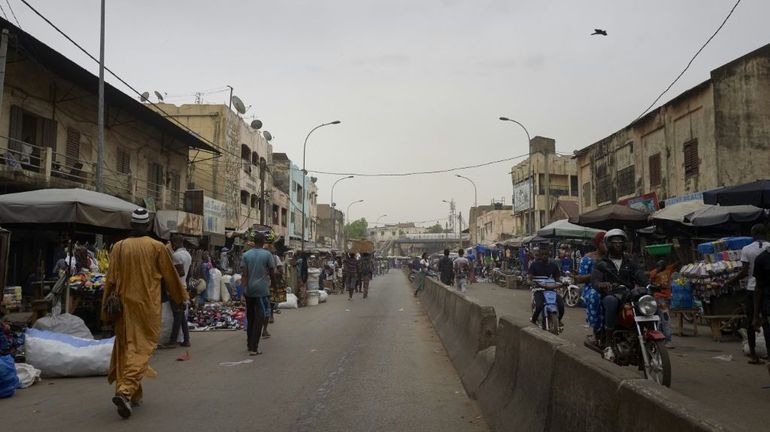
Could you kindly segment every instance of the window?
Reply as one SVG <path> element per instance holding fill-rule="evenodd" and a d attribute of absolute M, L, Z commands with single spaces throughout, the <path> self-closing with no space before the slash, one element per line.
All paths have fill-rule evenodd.
<path fill-rule="evenodd" d="M 577 197 L 579 195 L 578 180 L 578 176 L 574 175 L 570 177 L 570 192 L 571 196 Z"/>
<path fill-rule="evenodd" d="M 272 206 L 272 224 L 275 225 L 279 225 L 280 221 L 280 219 L 279 206 L 274 204 Z"/>
<path fill-rule="evenodd" d="M 635 189 L 635 169 L 634 165 L 632 165 L 627 167 L 620 170 L 617 175 L 617 190 L 618 196 L 622 196 L 627 195 L 634 193 Z"/>
<path fill-rule="evenodd" d="M 649 157 L 649 178 L 650 186 L 657 186 L 661 184 L 661 156 L 659 152 L 650 156 Z"/>
<path fill-rule="evenodd" d="M 259 156 L 257 152 L 252 152 L 251 157 L 251 163 L 254 165 L 258 165 L 259 161 Z"/>
<path fill-rule="evenodd" d="M 291 223 L 293 226 L 296 222 L 296 217 L 295 212 L 292 212 L 291 215 Z"/>
<path fill-rule="evenodd" d="M 258 197 L 256 194 L 252 194 L 250 198 L 250 207 L 255 208 L 257 208 L 259 203 Z"/>
<path fill-rule="evenodd" d="M 583 206 L 586 207 L 590 207 L 591 205 L 591 182 L 587 182 L 583 184 L 582 192 L 583 198 Z"/>
<path fill-rule="evenodd" d="M 242 190 L 241 189 L 240 195 L 240 199 L 241 205 L 247 206 L 249 201 L 250 195 L 248 191 Z"/>
<path fill-rule="evenodd" d="M 156 202 L 160 202 L 162 188 L 164 183 L 164 173 L 163 166 L 157 163 L 150 162 L 148 166 L 147 187 L 147 195 L 155 198 Z"/>
<path fill-rule="evenodd" d="M 693 176 L 698 175 L 699 171 L 698 144 L 697 139 L 693 139 L 683 144 L 684 160 L 684 164 L 685 178 Z"/>
<path fill-rule="evenodd" d="M 117 153 L 117 162 L 116 169 L 118 173 L 125 174 L 130 174 L 130 152 L 123 147 L 119 147 Z"/>
<path fill-rule="evenodd" d="M 81 136 L 79 130 L 69 127 L 67 129 L 67 137 L 65 154 L 66 156 L 66 166 L 70 167 L 79 161 L 80 155 L 80 140 Z"/>
<path fill-rule="evenodd" d="M 183 207 L 182 199 L 181 186 L 181 177 L 179 173 L 174 171 L 169 171 L 169 195 L 171 202 L 171 209 L 178 209 Z"/>
<path fill-rule="evenodd" d="M 544 174 L 538 174 L 538 195 L 544 195 L 545 193 L 545 178 Z"/>
<path fill-rule="evenodd" d="M 49 119 L 43 118 L 23 110 L 19 106 L 12 105 L 10 113 L 9 138 L 9 150 L 13 151 L 14 157 L 21 163 L 23 168 L 36 171 L 42 169 L 41 160 L 44 156 L 43 149 L 47 147 L 56 152 L 57 122 Z"/>
<path fill-rule="evenodd" d="M 281 214 L 281 226 L 286 227 L 287 225 L 287 209 L 285 208 L 281 208 L 280 212 Z"/>

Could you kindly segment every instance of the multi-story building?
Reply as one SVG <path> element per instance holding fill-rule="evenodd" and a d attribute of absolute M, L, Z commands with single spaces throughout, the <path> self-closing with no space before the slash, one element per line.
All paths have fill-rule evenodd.
<path fill-rule="evenodd" d="M 581 211 L 586 212 L 607 203 L 624 202 L 632 206 L 652 211 L 656 209 L 660 200 L 670 202 L 700 198 L 702 192 L 719 187 L 746 183 L 766 176 L 770 169 L 770 70 L 770 45 L 766 45 L 712 71 L 709 79 L 684 92 L 615 133 L 575 153 L 580 177 Z"/>
<path fill-rule="evenodd" d="M 94 189 L 97 155 L 97 101 L 98 78 L 77 64 L 5 20 L 0 19 L 0 28 L 9 30 L 7 54 L 0 112 L 0 176 L 0 192 L 5 193 L 44 188 L 80 188 Z M 188 179 L 188 152 L 199 153 L 201 158 L 210 158 L 217 150 L 176 123 L 155 112 L 134 98 L 105 83 L 104 192 L 150 208 L 178 210 L 182 208 Z"/>
<path fill-rule="evenodd" d="M 475 221 L 475 232 L 478 234 L 477 243 L 486 244 L 488 245 L 503 241 L 512 237 L 515 216 L 512 213 L 513 207 L 500 204 L 492 205 L 493 208 L 486 211 L 478 216 Z"/>
<path fill-rule="evenodd" d="M 273 178 L 270 168 L 272 164 L 272 146 L 266 138 L 271 136 L 252 128 L 243 118 L 224 104 L 187 104 L 179 106 L 168 104 L 158 105 L 166 114 L 189 127 L 202 137 L 211 142 L 221 151 L 222 156 L 218 158 L 210 158 L 191 151 L 189 157 L 191 162 L 189 189 L 202 189 L 206 196 L 225 203 L 225 225 L 228 230 L 243 231 L 257 223 L 269 225 L 271 221 Z"/>
<path fill-rule="evenodd" d="M 317 204 L 318 222 L 318 227 L 316 241 L 318 245 L 328 248 L 341 249 L 344 242 L 344 216 L 343 212 L 328 204 Z"/>
<path fill-rule="evenodd" d="M 311 242 L 310 222 L 310 214 L 311 206 L 309 189 L 312 183 L 309 177 L 305 175 L 301 169 L 289 159 L 285 153 L 273 153 L 273 174 L 275 187 L 287 195 L 289 203 L 288 213 L 290 218 L 287 227 L 287 244 L 294 248 L 300 248 L 302 237 L 302 215 L 303 205 L 301 199 L 305 200 L 305 210 L 308 215 L 305 219 L 305 242 Z"/>
<path fill-rule="evenodd" d="M 288 244 L 288 232 L 289 206 L 290 208 L 288 194 L 284 192 L 274 185 L 272 192 L 272 200 L 271 198 L 272 206 L 272 225 L 277 235 L 284 238 Z"/>
<path fill-rule="evenodd" d="M 577 201 L 579 196 L 577 171 L 574 159 L 556 153 L 555 139 L 536 136 L 530 141 L 531 156 L 513 167 L 511 172 L 513 187 L 513 204 L 514 224 L 512 228 L 514 236 L 520 236 L 534 233 L 539 229 L 552 222 L 551 217 L 560 201 Z M 534 206 L 532 198 L 532 187 L 534 187 Z M 531 176 L 530 173 L 530 158 L 531 162 Z"/>

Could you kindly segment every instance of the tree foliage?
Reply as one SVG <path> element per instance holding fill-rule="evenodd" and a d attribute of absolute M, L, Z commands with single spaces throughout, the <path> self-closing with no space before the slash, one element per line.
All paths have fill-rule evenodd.
<path fill-rule="evenodd" d="M 437 223 L 435 225 L 428 227 L 426 232 L 429 233 L 433 234 L 437 234 L 446 232 L 445 228 L 441 225 L 441 224 Z"/>
<path fill-rule="evenodd" d="M 351 239 L 367 238 L 367 232 L 368 224 L 365 218 L 362 218 L 345 225 L 344 230 L 345 230 L 346 238 Z"/>

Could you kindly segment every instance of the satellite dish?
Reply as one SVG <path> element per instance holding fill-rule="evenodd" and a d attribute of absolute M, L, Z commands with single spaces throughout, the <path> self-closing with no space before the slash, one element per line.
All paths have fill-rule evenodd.
<path fill-rule="evenodd" d="M 258 120 L 255 120 L 251 122 L 250 126 L 254 129 L 259 130 L 263 125 L 262 121 Z"/>
<path fill-rule="evenodd" d="M 149 96 L 150 96 L 149 92 L 146 91 L 141 94 L 140 99 L 143 102 L 148 102 L 149 100 Z"/>
<path fill-rule="evenodd" d="M 162 102 L 164 101 L 163 97 L 161 93 L 157 91 L 154 91 L 154 93 L 157 98 L 160 102 Z"/>
<path fill-rule="evenodd" d="M 246 110 L 246 108 L 243 102 L 240 98 L 236 96 L 232 96 L 232 97 L 231 101 L 237 112 L 241 114 L 245 114 Z"/>
<path fill-rule="evenodd" d="M 263 131 L 263 135 L 264 137 L 267 141 L 271 141 L 273 137 L 269 131 Z"/>

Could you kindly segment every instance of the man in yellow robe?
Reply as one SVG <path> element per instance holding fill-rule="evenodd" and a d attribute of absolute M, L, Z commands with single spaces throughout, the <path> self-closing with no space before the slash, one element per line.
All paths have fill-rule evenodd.
<path fill-rule="evenodd" d="M 141 380 L 148 373 L 155 373 L 149 366 L 150 358 L 158 346 L 161 316 L 161 280 L 172 301 L 180 304 L 188 300 L 187 293 L 172 262 L 170 254 L 165 246 L 147 235 L 150 218 L 147 209 L 139 208 L 132 213 L 132 236 L 115 244 L 111 250 L 109 267 L 103 294 L 103 305 L 112 291 L 116 290 L 122 305 L 122 313 L 114 322 L 115 340 L 108 378 L 109 384 L 116 383 L 116 393 L 112 400 L 117 407 L 119 415 L 124 418 L 130 417 L 133 405 L 138 404 L 142 398 Z M 105 322 L 109 318 L 103 308 L 102 318 Z"/>

